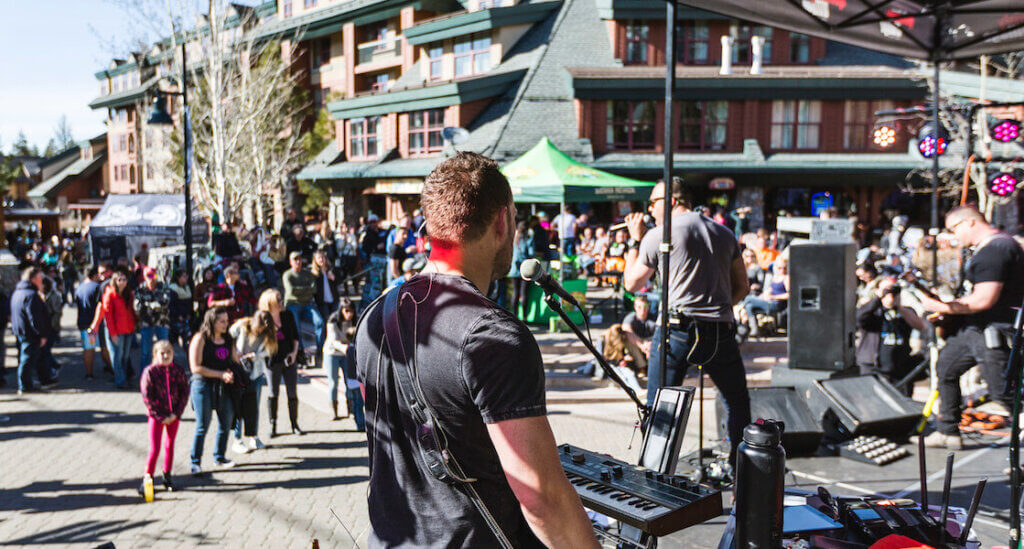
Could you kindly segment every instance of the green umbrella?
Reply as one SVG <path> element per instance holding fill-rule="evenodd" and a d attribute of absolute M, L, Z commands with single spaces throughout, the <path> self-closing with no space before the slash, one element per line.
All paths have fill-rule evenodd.
<path fill-rule="evenodd" d="M 638 201 L 646 199 L 654 183 L 625 178 L 589 167 L 569 157 L 554 146 L 545 136 L 529 151 L 504 167 L 502 171 L 509 180 L 515 202 L 532 203 L 552 203 Z"/>

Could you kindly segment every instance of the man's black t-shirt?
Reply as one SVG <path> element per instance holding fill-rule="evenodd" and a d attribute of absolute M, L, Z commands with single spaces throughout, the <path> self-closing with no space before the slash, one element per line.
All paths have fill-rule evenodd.
<path fill-rule="evenodd" d="M 538 345 L 526 326 L 488 299 L 466 278 L 450 275 L 428 274 L 416 276 L 395 291 L 402 291 L 401 332 L 410 350 L 415 338 L 416 371 L 424 396 L 446 438 L 449 450 L 468 476 L 478 480 L 473 484 L 489 510 L 516 547 L 542 547 L 529 528 L 504 473 L 485 426 L 493 422 L 546 415 L 543 365 Z M 499 544 L 474 505 L 462 492 L 433 478 L 420 459 L 415 445 L 415 424 L 397 387 L 387 346 L 383 339 L 383 300 L 379 300 L 363 315 L 357 331 L 355 350 L 358 379 L 364 384 L 366 421 L 371 474 L 368 501 L 371 524 L 370 545 L 376 547 L 493 547 Z"/>
<path fill-rule="evenodd" d="M 975 285 L 982 282 L 1003 282 L 1003 288 L 996 303 L 989 309 L 967 316 L 967 325 L 983 328 L 993 323 L 1011 325 L 1016 315 L 1014 308 L 1020 306 L 1024 295 L 1024 249 L 1011 237 L 1001 234 L 994 237 L 978 249 L 968 262 L 965 269 L 965 278 Z"/>

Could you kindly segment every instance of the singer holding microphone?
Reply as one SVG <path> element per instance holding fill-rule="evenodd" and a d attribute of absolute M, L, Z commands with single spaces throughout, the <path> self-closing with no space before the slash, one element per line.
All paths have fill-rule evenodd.
<path fill-rule="evenodd" d="M 544 370 L 539 347 L 527 326 L 484 296 L 490 283 L 507 275 L 512 261 L 516 211 L 510 185 L 493 160 L 475 153 L 461 152 L 439 164 L 425 179 L 421 202 L 431 249 L 427 268 L 368 307 L 359 322 L 355 343 L 357 374 L 364 391 L 370 466 L 368 508 L 371 525 L 369 547 L 599 547 L 577 494 L 563 472 L 546 412 Z M 432 430 L 439 434 L 450 469 L 472 481 L 467 484 L 447 483 L 436 474 L 440 467 L 427 467 L 431 457 L 420 454 L 433 443 L 423 434 Z M 417 419 L 415 409 L 425 406 L 434 417 L 435 430 Z"/>
<path fill-rule="evenodd" d="M 673 178 L 668 193 L 662 180 L 651 191 L 648 208 L 657 229 L 648 231 L 643 212 L 630 213 L 626 218 L 630 239 L 627 246 L 623 284 L 626 291 L 639 292 L 658 270 L 664 220 L 664 200 L 671 200 L 671 249 L 669 257 L 668 293 L 669 313 L 669 346 L 666 354 L 667 364 L 661 364 L 662 322 L 654 333 L 648 369 L 647 403 L 652 406 L 660 386 L 680 386 L 690 365 L 702 365 L 724 398 L 728 417 L 728 428 L 732 449 L 729 462 L 735 463 L 735 453 L 744 429 L 750 422 L 750 403 L 743 364 L 736 339 L 732 306 L 740 302 L 748 293 L 747 278 L 736 239 L 728 228 L 701 214 L 691 211 L 691 203 L 680 178 Z"/>

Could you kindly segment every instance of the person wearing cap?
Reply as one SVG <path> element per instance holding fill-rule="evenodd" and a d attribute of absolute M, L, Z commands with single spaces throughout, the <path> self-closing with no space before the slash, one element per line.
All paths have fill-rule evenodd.
<path fill-rule="evenodd" d="M 301 224 L 296 224 L 292 226 L 292 232 L 286 243 L 286 248 L 289 254 L 296 252 L 300 252 L 304 259 L 307 263 L 311 261 L 313 252 L 317 249 L 316 243 L 306 233 L 305 227 Z"/>
<path fill-rule="evenodd" d="M 316 339 L 316 345 L 318 349 L 322 348 L 323 342 L 324 321 L 315 304 L 316 284 L 316 277 L 308 270 L 304 268 L 303 255 L 296 250 L 289 255 L 290 269 L 283 274 L 284 296 L 284 305 L 294 318 L 297 326 L 301 328 L 302 318 L 309 317 Z M 299 337 L 300 349 L 302 333 L 300 328 Z"/>
<path fill-rule="evenodd" d="M 387 239 L 383 236 L 379 226 L 379 219 L 377 215 L 370 213 L 366 220 L 365 231 L 360 246 L 361 250 L 368 259 L 371 255 L 382 255 L 386 253 L 385 245 Z"/>
<path fill-rule="evenodd" d="M 392 288 L 400 286 L 417 274 L 425 267 L 425 262 L 414 257 L 411 257 L 404 260 L 402 264 L 402 274 L 391 281 L 389 285 Z"/>
<path fill-rule="evenodd" d="M 150 363 L 152 356 L 152 348 L 154 341 L 167 340 L 169 336 L 170 324 L 170 309 L 174 296 L 169 288 L 159 281 L 156 270 L 149 266 L 142 269 L 143 283 L 134 293 L 134 307 L 136 319 L 136 328 L 141 339 L 139 364 L 141 369 Z"/>
<path fill-rule="evenodd" d="M 252 290 L 246 282 L 240 280 L 240 270 L 237 264 L 233 263 L 224 269 L 224 282 L 213 288 L 207 298 L 207 308 L 222 307 L 227 311 L 230 324 L 241 318 L 249 315 L 255 310 L 256 301 Z"/>

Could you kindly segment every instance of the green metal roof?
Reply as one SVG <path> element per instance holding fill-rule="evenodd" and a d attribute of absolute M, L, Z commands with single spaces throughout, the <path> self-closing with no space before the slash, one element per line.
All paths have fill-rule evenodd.
<path fill-rule="evenodd" d="M 981 87 L 981 75 L 956 71 L 943 70 L 940 74 L 940 85 L 944 93 L 965 98 L 978 99 Z M 985 100 L 999 102 L 1020 102 L 1024 97 L 1024 81 L 998 77 L 988 76 L 985 81 Z"/>
<path fill-rule="evenodd" d="M 655 0 L 595 0 L 600 18 L 607 20 L 647 19 L 665 19 L 666 11 L 663 1 Z M 676 15 L 677 19 L 728 19 L 722 16 L 702 10 L 682 6 L 678 6 Z"/>
<path fill-rule="evenodd" d="M 842 172 L 851 173 L 879 173 L 904 174 L 912 170 L 930 166 L 929 161 L 911 153 L 782 153 L 769 155 L 761 160 L 740 154 L 708 154 L 674 154 L 674 169 L 682 173 L 693 172 L 760 173 L 811 173 L 830 174 Z M 592 167 L 623 174 L 660 174 L 664 166 L 664 157 L 658 154 L 609 153 L 596 159 Z"/>
<path fill-rule="evenodd" d="M 332 102 L 326 105 L 334 119 L 346 119 L 400 112 L 404 112 L 445 107 L 500 95 L 506 91 L 526 73 L 526 69 L 521 69 L 442 83 L 392 91 L 381 94 L 375 94 Z"/>
<path fill-rule="evenodd" d="M 137 65 L 134 61 L 127 61 L 111 69 L 102 70 L 93 74 L 97 80 L 120 75 L 139 69 Z"/>
<path fill-rule="evenodd" d="M 475 33 L 505 26 L 534 23 L 542 20 L 561 5 L 561 0 L 521 4 L 508 7 L 498 7 L 469 12 L 464 11 L 424 22 L 405 30 L 403 34 L 410 44 L 417 45 Z"/>
<path fill-rule="evenodd" d="M 436 156 L 380 161 L 341 162 L 333 165 L 310 165 L 299 172 L 296 177 L 301 180 L 328 180 L 369 179 L 393 177 L 425 177 L 441 162 L 445 159 L 441 154 Z"/>
<path fill-rule="evenodd" d="M 124 106 L 132 104 L 138 100 L 144 98 L 148 92 L 156 83 L 160 77 L 153 76 L 138 87 L 99 97 L 88 103 L 91 109 L 97 109 Z"/>
<path fill-rule="evenodd" d="M 351 22 L 356 25 L 360 25 L 384 20 L 398 15 L 404 7 L 412 6 L 416 9 L 443 12 L 461 8 L 459 4 L 453 0 L 350 0 L 297 16 L 285 18 L 270 22 L 254 30 L 258 39 L 267 39 L 275 37 L 289 38 L 301 33 L 302 39 L 310 39 L 340 32 L 344 24 Z"/>
<path fill-rule="evenodd" d="M 273 14 L 277 12 L 277 0 L 268 0 L 260 4 L 255 7 L 256 14 L 260 17 L 266 17 Z"/>

